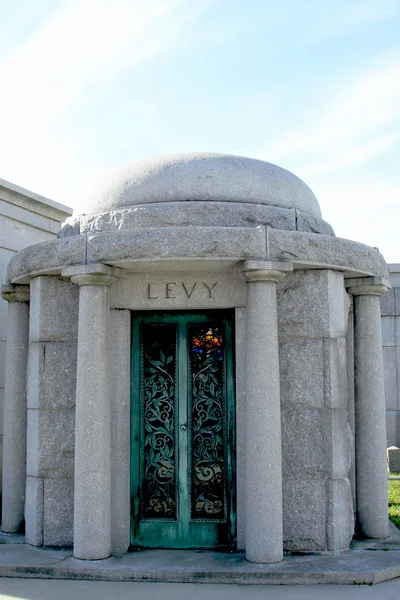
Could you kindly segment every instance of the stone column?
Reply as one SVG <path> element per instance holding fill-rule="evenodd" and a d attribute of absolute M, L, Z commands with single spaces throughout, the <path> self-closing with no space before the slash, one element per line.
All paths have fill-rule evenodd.
<path fill-rule="evenodd" d="M 247 282 L 247 350 L 246 389 L 246 529 L 246 560 L 259 563 L 275 563 L 283 560 L 282 486 L 281 427 L 279 359 L 276 284 L 292 268 L 288 263 L 255 261 L 245 261 L 242 271 Z"/>
<path fill-rule="evenodd" d="M 79 306 L 75 429 L 74 516 L 74 557 L 82 559 L 91 560 L 108 558 L 111 553 L 111 411 L 110 407 L 108 331 L 109 311 L 107 287 L 113 282 L 112 269 L 104 265 L 87 265 L 65 269 L 61 275 L 71 277 L 71 281 L 79 286 Z"/>
<path fill-rule="evenodd" d="M 367 538 L 384 538 L 388 536 L 388 512 L 387 479 L 385 407 L 383 360 L 381 332 L 380 297 L 390 286 L 390 282 L 382 278 L 370 277 L 357 279 L 347 280 L 348 292 L 354 296 L 354 313 L 355 333 L 354 344 L 355 366 L 355 419 L 357 516 L 359 532 Z"/>
<path fill-rule="evenodd" d="M 29 286 L 23 285 L 7 285 L 2 287 L 2 296 L 8 303 L 8 325 L 5 379 L 3 455 L 3 482 L 2 505 L 2 531 L 9 533 L 16 533 L 21 531 L 24 521 L 25 486 L 26 478 L 26 433 L 27 415 L 26 392 L 26 376 L 28 349 L 29 327 Z"/>

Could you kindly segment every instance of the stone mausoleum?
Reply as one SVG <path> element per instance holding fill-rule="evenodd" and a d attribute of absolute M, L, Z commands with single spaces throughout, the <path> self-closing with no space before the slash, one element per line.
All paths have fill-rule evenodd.
<path fill-rule="evenodd" d="M 388 536 L 385 426 L 380 296 L 389 287 L 387 266 L 377 249 L 337 237 L 323 219 L 314 193 L 292 173 L 266 162 L 222 154 L 184 154 L 143 161 L 113 173 L 81 207 L 82 215 L 68 219 L 57 238 L 25 248 L 12 258 L 2 296 L 9 302 L 9 328 L 6 373 L 3 532 L 19 532 L 25 525 L 26 541 L 35 546 L 73 546 L 75 558 L 106 559 L 113 551 L 139 547 L 220 549 L 245 552 L 249 561 L 265 563 L 281 562 L 284 552 L 335 552 L 348 549 L 355 530 L 364 537 L 381 538 Z"/>

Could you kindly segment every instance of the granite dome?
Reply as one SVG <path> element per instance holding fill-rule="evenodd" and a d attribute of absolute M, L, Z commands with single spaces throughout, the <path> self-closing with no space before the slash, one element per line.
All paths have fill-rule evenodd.
<path fill-rule="evenodd" d="M 226 154 L 208 153 L 189 153 L 162 156 L 143 160 L 115 170 L 99 183 L 93 192 L 80 206 L 80 213 L 91 215 L 130 206 L 157 203 L 193 201 L 205 201 L 259 204 L 288 208 L 296 208 L 314 217 L 321 218 L 321 211 L 315 195 L 303 181 L 289 171 L 267 162 L 250 158 Z"/>

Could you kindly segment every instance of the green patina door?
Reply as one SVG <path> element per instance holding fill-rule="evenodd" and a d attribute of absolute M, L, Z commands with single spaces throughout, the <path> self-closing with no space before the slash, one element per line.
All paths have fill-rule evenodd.
<path fill-rule="evenodd" d="M 233 370 L 232 313 L 215 311 L 204 313 L 133 313 L 132 382 L 132 435 L 131 480 L 132 514 L 131 546 L 167 548 L 217 548 L 234 549 L 236 538 L 234 444 L 235 428 Z"/>

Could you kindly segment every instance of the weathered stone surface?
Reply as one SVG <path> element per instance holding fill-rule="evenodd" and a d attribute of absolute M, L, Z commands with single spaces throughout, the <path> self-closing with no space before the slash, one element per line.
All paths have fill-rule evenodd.
<path fill-rule="evenodd" d="M 189 201 L 190 202 L 170 202 L 142 205 L 124 209 L 118 209 L 104 213 L 87 216 L 83 215 L 68 219 L 59 234 L 59 238 L 86 233 L 161 227 L 188 226 L 245 227 L 254 227 L 260 225 L 281 229 L 296 230 L 295 209 L 257 204 L 242 203 Z"/>
<path fill-rule="evenodd" d="M 328 475 L 331 469 L 331 457 L 332 423 L 329 410 L 297 410 L 282 408 L 282 437 L 283 471 L 285 475 L 290 474 L 297 478 L 312 478 L 319 477 L 323 474 Z"/>
<path fill-rule="evenodd" d="M 74 445 L 75 413 L 74 409 L 66 410 L 46 410 L 28 409 L 27 430 L 27 443 L 29 450 L 27 457 L 27 474 L 36 477 L 72 477 L 74 472 Z"/>
<path fill-rule="evenodd" d="M 107 558 L 111 555 L 111 411 L 109 357 L 109 315 L 108 292 L 106 285 L 99 285 L 98 280 L 96 285 L 80 285 L 79 290 L 79 327 L 76 394 L 75 463 L 74 528 L 74 557 L 87 560 Z M 105 279 L 110 276 L 104 274 Z"/>
<path fill-rule="evenodd" d="M 193 308 L 197 309 L 226 308 L 236 306 L 244 306 L 246 302 L 246 284 L 244 280 L 230 273 L 212 272 L 183 272 L 169 273 L 135 273 L 119 279 L 112 285 L 109 292 L 110 300 L 110 306 L 114 308 L 136 310 L 148 309 L 168 310 L 178 307 L 185 310 Z"/>
<path fill-rule="evenodd" d="M 78 288 L 69 281 L 64 281 L 56 277 L 48 276 L 41 276 L 33 279 L 31 283 L 30 324 L 30 330 L 29 332 L 30 342 L 47 341 L 73 341 L 77 339 L 78 317 Z"/>
<path fill-rule="evenodd" d="M 340 337 L 345 335 L 347 328 L 348 300 L 344 290 L 343 274 L 332 270 L 304 271 L 300 270 L 290 274 L 278 284 L 278 313 L 280 338 L 289 337 L 310 338 L 333 337 Z"/>
<path fill-rule="evenodd" d="M 398 448 L 390 448 L 389 446 L 388 451 L 388 457 L 389 471 L 393 474 L 400 474 L 400 449 Z"/>
<path fill-rule="evenodd" d="M 23 518 L 25 494 L 26 456 L 26 369 L 28 350 L 29 306 L 24 302 L 9 302 L 8 310 L 9 330 L 8 336 L 5 380 L 4 431 L 3 491 L 2 506 L 2 529 L 10 533 L 19 532 L 23 524 Z"/>
<path fill-rule="evenodd" d="M 54 479 L 44 478 L 44 506 L 43 529 L 43 546 L 69 547 L 73 545 L 73 512 L 74 490 L 74 483 L 73 478 L 56 478 Z"/>
<path fill-rule="evenodd" d="M 350 483 L 346 477 L 342 479 L 336 479 L 328 483 L 328 508 L 327 531 L 327 549 L 334 552 L 348 549 L 350 543 L 354 532 L 354 518 L 353 507 Z"/>
<path fill-rule="evenodd" d="M 279 354 L 277 315 L 276 280 L 283 276 L 283 272 L 252 269 L 250 264 L 246 263 L 244 273 L 248 285 L 247 302 L 247 318 L 246 425 L 246 559 L 258 563 L 275 563 L 283 560 L 282 533 L 282 474 Z M 269 510 L 265 510 L 265 506 L 262 498 L 268 499 Z"/>
<path fill-rule="evenodd" d="M 266 258 L 265 228 L 260 226 L 252 228 L 245 228 L 191 227 L 155 228 L 143 230 L 131 230 L 106 233 L 88 234 L 88 241 L 87 254 L 88 262 L 104 262 L 112 264 L 128 261 L 144 259 L 214 258 L 235 258 L 240 261 L 249 258 Z"/>
<path fill-rule="evenodd" d="M 284 547 L 285 551 L 302 551 L 306 552 L 315 551 L 323 551 L 327 549 L 326 531 L 327 511 L 326 485 L 324 480 L 303 480 L 290 477 L 283 477 L 283 499 Z"/>
<path fill-rule="evenodd" d="M 333 408 L 347 408 L 348 400 L 347 369 L 346 337 L 339 337 L 337 338 L 325 338 L 323 342 L 325 401 L 326 406 Z"/>
<path fill-rule="evenodd" d="M 44 485 L 43 478 L 27 476 L 26 481 L 25 523 L 25 537 L 27 543 L 36 546 L 43 546 L 43 535 Z"/>
<path fill-rule="evenodd" d="M 332 267 L 351 273 L 388 277 L 388 268 L 382 256 L 377 249 L 350 240 L 317 234 L 277 230 L 268 228 L 267 235 L 267 260 L 291 260 L 296 267 L 311 266 L 326 268 Z"/>
<path fill-rule="evenodd" d="M 321 213 L 318 203 L 313 193 L 301 180 L 291 173 L 275 165 L 259 160 L 238 156 L 214 153 L 187 153 L 150 158 L 116 170 L 108 175 L 80 207 L 82 213 L 94 214 L 121 207 L 151 203 L 189 201 L 207 201 L 256 203 L 288 208 L 296 207 L 313 216 L 320 217 Z"/>
<path fill-rule="evenodd" d="M 77 346 L 76 342 L 31 342 L 30 347 L 28 365 L 28 408 L 53 409 L 73 408 L 75 403 Z"/>
<path fill-rule="evenodd" d="M 381 311 L 382 316 L 393 316 L 396 314 L 395 299 L 395 289 L 391 289 L 384 294 L 380 297 Z"/>
<path fill-rule="evenodd" d="M 322 408 L 324 404 L 324 386 L 323 343 L 322 339 L 313 340 L 303 339 L 283 339 L 280 344 L 280 371 L 281 393 L 281 405 L 289 407 Z"/>
<path fill-rule="evenodd" d="M 245 475 L 245 462 L 246 458 L 245 451 L 245 426 L 246 404 L 246 331 L 247 327 L 246 320 L 246 310 L 243 306 L 235 309 L 236 367 L 235 371 L 236 379 L 235 397 L 236 401 L 236 474 L 237 496 L 237 542 L 238 550 L 245 550 L 245 513 L 246 509 L 245 502 L 246 492 Z"/>
<path fill-rule="evenodd" d="M 400 289 L 396 289 L 394 290 L 395 294 L 395 313 L 396 315 L 400 315 Z"/>
<path fill-rule="evenodd" d="M 112 549 L 127 550 L 130 543 L 130 408 L 130 391 L 131 331 L 130 327 L 131 319 L 131 313 L 127 310 L 111 310 L 110 315 L 110 336 L 111 376 L 111 413 L 112 417 L 111 430 L 111 515 Z"/>
<path fill-rule="evenodd" d="M 400 439 L 397 432 L 400 430 L 400 419 L 398 411 L 386 411 L 386 421 L 387 443 L 387 447 L 394 446 L 398 446 L 398 442 L 400 442 Z"/>
<path fill-rule="evenodd" d="M 381 320 L 382 342 L 384 346 L 396 346 L 396 317 L 392 316 L 383 316 Z"/>
<path fill-rule="evenodd" d="M 75 236 L 62 239 L 57 239 L 33 245 L 18 252 L 11 260 L 8 266 L 7 273 L 7 280 L 9 283 L 26 282 L 30 281 L 28 276 L 43 272 L 48 273 L 58 273 L 61 266 L 80 264 L 85 264 L 86 248 L 86 236 Z"/>
<path fill-rule="evenodd" d="M 397 347 L 383 347 L 384 382 L 385 390 L 385 406 L 386 410 L 398 410 L 398 392 L 397 369 Z"/>
<path fill-rule="evenodd" d="M 331 471 L 330 476 L 334 479 L 339 479 L 348 477 L 350 467 L 349 428 L 348 430 L 347 411 L 345 407 L 341 409 L 335 409 L 331 411 L 331 440 L 327 439 L 326 444 L 330 443 L 330 447 L 329 451 L 331 458 Z"/>
<path fill-rule="evenodd" d="M 356 430 L 357 513 L 360 528 L 365 537 L 378 538 L 388 537 L 387 503 L 387 475 L 384 383 L 382 349 L 380 306 L 379 296 L 373 294 L 375 286 L 366 286 L 367 294 L 363 294 L 364 289 L 360 286 L 361 295 L 356 295 L 354 299 L 355 325 L 355 382 L 356 400 L 355 404 Z M 378 293 L 384 287 L 378 284 L 376 288 Z"/>
<path fill-rule="evenodd" d="M 300 210 L 296 209 L 296 229 L 299 231 L 322 234 L 327 235 L 334 235 L 334 232 L 331 226 L 324 220 L 303 212 Z"/>

